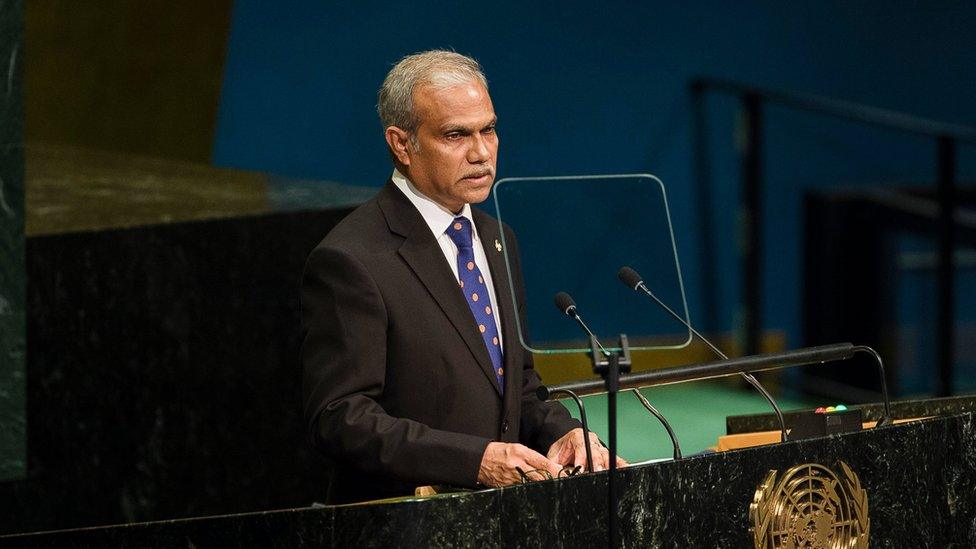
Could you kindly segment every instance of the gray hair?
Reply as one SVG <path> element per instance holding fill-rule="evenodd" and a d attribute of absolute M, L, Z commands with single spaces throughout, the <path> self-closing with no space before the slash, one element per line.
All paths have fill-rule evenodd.
<path fill-rule="evenodd" d="M 431 86 L 437 89 L 444 89 L 460 84 L 476 81 L 487 89 L 487 81 L 478 62 L 472 58 L 452 51 L 432 50 L 409 55 L 400 60 L 388 73 L 378 93 L 377 112 L 384 128 L 395 126 L 413 134 L 419 125 L 419 120 L 414 112 L 413 93 L 417 86 Z"/>

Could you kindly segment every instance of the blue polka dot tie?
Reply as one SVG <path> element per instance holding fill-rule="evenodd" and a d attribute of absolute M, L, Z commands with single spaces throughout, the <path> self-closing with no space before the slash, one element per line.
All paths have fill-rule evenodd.
<path fill-rule="evenodd" d="M 461 290 L 473 314 L 488 351 L 500 389 L 504 393 L 504 381 L 503 358 L 498 332 L 494 317 L 497 313 L 493 308 L 486 283 L 475 261 L 472 239 L 472 230 L 471 223 L 466 217 L 457 216 L 446 231 L 458 248 L 457 265 Z"/>

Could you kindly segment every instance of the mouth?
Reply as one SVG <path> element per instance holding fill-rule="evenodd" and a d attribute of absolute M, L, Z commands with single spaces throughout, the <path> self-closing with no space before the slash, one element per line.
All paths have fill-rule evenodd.
<path fill-rule="evenodd" d="M 492 171 L 488 170 L 490 171 L 486 171 L 468 175 L 461 179 L 476 184 L 485 184 L 491 182 L 493 175 Z"/>

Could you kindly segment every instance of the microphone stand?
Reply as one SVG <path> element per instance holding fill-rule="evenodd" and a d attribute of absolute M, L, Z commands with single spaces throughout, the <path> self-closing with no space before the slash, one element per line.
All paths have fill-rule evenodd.
<path fill-rule="evenodd" d="M 614 548 L 619 547 L 619 518 L 617 512 L 619 493 L 616 485 L 617 429 L 617 404 L 616 400 L 619 389 L 620 373 L 630 373 L 631 363 L 630 350 L 626 334 L 620 334 L 619 339 L 620 351 L 610 352 L 603 348 L 595 337 L 591 336 L 591 356 L 594 373 L 600 375 L 603 379 L 606 387 L 608 407 L 609 466 L 608 477 L 608 535 L 609 547 Z"/>
<path fill-rule="evenodd" d="M 664 417 L 641 393 L 639 388 L 630 388 L 632 392 L 638 400 L 644 407 L 649 412 L 663 424 L 672 442 L 673 448 L 673 459 L 676 461 L 682 458 L 680 447 L 676 436 L 668 421 Z"/>
<path fill-rule="evenodd" d="M 590 431 L 588 427 L 588 423 L 584 404 L 578 395 L 572 391 L 567 389 L 556 389 L 548 393 L 553 395 L 560 394 L 565 394 L 574 400 L 579 410 L 585 445 L 585 449 L 586 463 L 587 467 L 586 471 L 592 473 L 593 471 L 592 455 L 589 440 L 589 435 Z"/>
<path fill-rule="evenodd" d="M 724 360 L 729 360 L 728 356 L 713 344 L 670 307 L 657 297 L 646 285 L 641 279 L 633 289 L 642 291 L 653 300 L 674 318 L 686 327 L 712 350 L 717 355 Z M 782 412 L 775 400 L 760 382 L 750 372 L 743 372 L 739 375 L 762 395 L 772 407 L 779 423 L 781 434 L 781 442 L 788 442 L 788 432 L 786 428 L 785 420 Z M 631 268 L 631 272 L 636 273 Z"/>
<path fill-rule="evenodd" d="M 616 398 L 619 391 L 621 372 L 629 374 L 632 364 L 627 336 L 621 333 L 619 337 L 619 350 L 611 352 L 604 348 L 595 335 L 588 327 L 578 313 L 572 298 L 566 292 L 558 292 L 554 299 L 556 307 L 562 313 L 574 319 L 590 337 L 591 356 L 594 373 L 603 377 L 603 384 L 607 394 L 608 410 L 609 451 L 608 492 L 608 540 L 610 548 L 616 548 L 619 544 L 619 518 L 617 514 L 619 496 L 616 484 L 617 434 L 617 407 Z M 549 398 L 550 389 L 539 386 L 538 398 L 545 400 Z M 588 439 L 583 442 L 588 446 Z"/>

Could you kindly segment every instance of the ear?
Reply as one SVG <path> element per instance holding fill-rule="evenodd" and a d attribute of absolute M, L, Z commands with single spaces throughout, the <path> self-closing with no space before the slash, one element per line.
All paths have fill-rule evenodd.
<path fill-rule="evenodd" d="M 410 166 L 410 156 L 408 151 L 409 147 L 409 134 L 404 130 L 395 126 L 386 127 L 385 134 L 385 138 L 392 155 L 395 157 L 398 162 L 405 166 Z"/>

